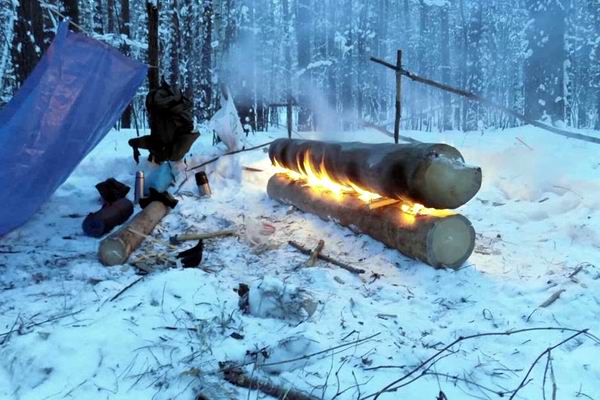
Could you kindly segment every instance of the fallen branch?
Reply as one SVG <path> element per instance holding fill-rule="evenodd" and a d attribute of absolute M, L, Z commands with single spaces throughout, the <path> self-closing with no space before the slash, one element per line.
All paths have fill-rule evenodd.
<path fill-rule="evenodd" d="M 423 372 L 407 382 L 403 382 L 420 371 L 425 368 L 425 372 L 430 368 L 430 364 L 436 360 L 446 352 L 459 343 L 469 340 L 477 338 L 493 336 L 509 336 L 522 333 L 540 331 L 549 331 L 574 332 L 574 335 L 557 345 L 549 349 L 551 350 L 561 345 L 571 339 L 582 334 L 591 339 L 600 345 L 600 339 L 589 333 L 588 329 L 578 330 L 569 328 L 549 327 L 540 327 L 538 328 L 526 328 L 517 330 L 501 332 L 480 333 L 467 336 L 461 336 L 422 362 L 399 378 L 387 385 L 382 389 L 376 392 L 361 398 L 363 400 L 372 398 L 376 400 L 384 393 L 393 392 L 407 385 L 412 382 L 421 378 L 424 374 Z M 388 366 L 386 368 L 403 368 L 406 366 Z M 512 392 L 504 392 L 503 395 L 507 394 Z"/>
<path fill-rule="evenodd" d="M 74 312 L 73 312 L 56 316 L 37 323 L 31 323 L 24 327 L 20 326 L 17 328 L 11 328 L 8 332 L 0 333 L 0 337 L 8 336 L 15 332 L 22 332 L 32 328 L 38 326 L 61 319 L 78 314 L 84 310 L 79 310 Z"/>
<path fill-rule="evenodd" d="M 576 333 L 556 344 L 548 348 L 537 357 L 531 365 L 529 369 L 519 385 L 513 392 L 509 399 L 512 400 L 523 387 L 527 384 L 527 380 L 532 371 L 535 366 L 544 355 L 549 354 L 555 349 L 570 341 L 576 337 L 583 334 L 587 333 L 589 329 L 584 329 Z"/>
<path fill-rule="evenodd" d="M 248 377 L 243 370 L 244 369 L 229 366 L 228 363 L 222 363 L 223 376 L 226 381 L 236 386 L 253 390 L 257 390 L 272 397 L 279 399 L 294 400 L 317 400 L 316 397 L 303 393 L 291 387 L 285 388 L 266 379 L 262 379 L 253 377 Z"/>
<path fill-rule="evenodd" d="M 357 274 L 361 274 L 365 272 L 365 270 L 353 267 L 349 265 L 342 262 L 336 260 L 328 256 L 319 253 L 317 257 L 322 260 L 346 270 L 352 273 Z M 311 251 L 300 244 L 296 242 L 292 241 L 288 241 L 288 244 L 296 249 L 302 253 L 311 256 Z"/>
<path fill-rule="evenodd" d="M 381 331 L 367 337 L 350 342 L 331 347 L 323 350 L 289 359 L 281 361 L 269 362 L 261 364 L 256 364 L 255 361 L 249 361 L 241 364 L 235 365 L 230 365 L 226 368 L 239 368 L 250 365 L 254 365 L 258 368 L 270 367 L 273 366 L 287 364 L 305 360 L 331 352 L 338 350 L 345 351 L 349 348 L 357 346 L 373 339 L 381 334 Z M 356 332 L 352 332 L 352 333 L 346 336 L 347 337 Z M 219 369 L 222 373 L 223 368 Z"/>

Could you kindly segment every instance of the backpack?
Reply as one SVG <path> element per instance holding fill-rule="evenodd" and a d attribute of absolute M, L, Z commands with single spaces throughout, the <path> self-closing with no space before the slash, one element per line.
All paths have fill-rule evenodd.
<path fill-rule="evenodd" d="M 140 148 L 150 150 L 149 160 L 158 163 L 165 161 L 178 161 L 182 159 L 199 136 L 198 132 L 193 132 L 193 106 L 191 101 L 176 87 L 168 85 L 163 79 L 160 87 L 149 92 L 146 97 L 146 106 L 149 116 L 151 134 L 146 136 L 132 139 L 128 142 L 133 149 L 133 158 L 139 164 Z"/>

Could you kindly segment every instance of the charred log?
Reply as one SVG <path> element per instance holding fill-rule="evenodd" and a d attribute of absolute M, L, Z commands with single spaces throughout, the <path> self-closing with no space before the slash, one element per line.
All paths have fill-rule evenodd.
<path fill-rule="evenodd" d="M 291 204 L 304 211 L 315 214 L 326 220 L 332 220 L 366 234 L 409 257 L 420 260 L 435 267 L 458 267 L 466 261 L 474 249 L 475 232 L 468 219 L 461 215 L 447 213 L 442 216 L 405 214 L 397 204 L 371 210 L 359 199 L 352 195 L 344 195 L 340 198 L 328 191 L 320 191 L 305 185 L 300 181 L 295 181 L 284 174 L 276 174 L 268 182 L 267 191 L 270 197 L 284 203 Z"/>
<path fill-rule="evenodd" d="M 302 174 L 307 174 L 305 163 L 308 162 L 319 173 L 326 172 L 329 177 L 338 182 L 345 184 L 350 182 L 364 189 L 381 195 L 385 197 L 409 199 L 431 208 L 446 209 L 456 208 L 466 203 L 477 193 L 481 185 L 481 168 L 466 166 L 460 152 L 453 147 L 445 144 L 429 144 L 423 143 L 397 144 L 338 143 L 291 139 L 278 139 L 270 145 L 269 155 L 272 162 Z"/>

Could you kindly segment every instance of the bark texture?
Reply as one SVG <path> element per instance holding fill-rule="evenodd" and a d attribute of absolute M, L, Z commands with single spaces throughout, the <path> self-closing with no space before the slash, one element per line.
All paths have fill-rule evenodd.
<path fill-rule="evenodd" d="M 291 139 L 278 139 L 272 143 L 269 149 L 269 155 L 272 162 L 276 161 L 285 168 L 305 174 L 304 161 L 308 159 L 318 173 L 325 170 L 332 179 L 342 183 L 352 183 L 362 188 L 386 197 L 408 199 L 431 208 L 446 209 L 454 209 L 466 203 L 476 194 L 481 185 L 481 168 L 466 166 L 460 152 L 453 147 L 445 144 L 429 144 L 425 143 L 395 144 L 338 143 Z"/>
<path fill-rule="evenodd" d="M 124 264 L 128 259 L 131 254 L 143 241 L 146 235 L 150 234 L 154 228 L 168 212 L 167 206 L 160 202 L 154 201 L 145 208 L 132 219 L 130 223 L 124 226 L 118 231 L 112 234 L 101 241 L 99 248 L 99 258 L 102 263 L 107 266 L 111 266 Z"/>
<path fill-rule="evenodd" d="M 417 259 L 437 268 L 449 267 L 454 268 L 463 264 L 471 254 L 474 248 L 475 232 L 469 220 L 458 213 L 442 217 L 432 216 L 415 216 L 403 213 L 398 206 L 390 206 L 372 210 L 367 207 L 364 202 L 351 195 L 345 195 L 341 198 L 336 198 L 334 194 L 326 191 L 318 191 L 290 178 L 283 174 L 276 174 L 268 182 L 267 191 L 270 197 L 287 204 L 291 204 L 304 211 L 315 214 L 326 220 L 332 220 L 366 234 L 411 258 Z"/>

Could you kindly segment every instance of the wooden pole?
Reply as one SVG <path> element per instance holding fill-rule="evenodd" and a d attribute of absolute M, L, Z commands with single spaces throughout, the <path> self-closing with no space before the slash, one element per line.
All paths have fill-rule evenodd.
<path fill-rule="evenodd" d="M 291 140 L 292 134 L 292 122 L 293 114 L 292 116 L 293 111 L 292 106 L 292 100 L 291 95 L 288 95 L 287 104 L 286 103 L 287 115 L 287 122 L 288 138 L 290 138 Z"/>
<path fill-rule="evenodd" d="M 402 57 L 402 50 L 398 50 L 397 52 L 396 71 L 395 69 L 396 77 L 396 90 L 395 113 L 394 138 L 395 143 L 398 144 L 399 140 L 400 123 L 401 115 L 401 95 Z"/>
<path fill-rule="evenodd" d="M 473 100 L 502 111 L 526 123 L 545 130 L 565 137 L 572 138 L 589 142 L 600 144 L 600 138 L 591 136 L 568 131 L 561 129 L 530 119 L 524 115 L 509 108 L 491 101 L 477 94 L 428 79 L 417 75 L 411 72 L 383 60 L 370 56 L 370 60 L 398 72 L 412 80 L 439 89 L 468 98 L 468 99 Z"/>
<path fill-rule="evenodd" d="M 150 66 L 148 73 L 149 89 L 153 90 L 158 88 L 160 84 L 159 60 L 159 9 L 160 5 L 159 0 L 155 2 L 147 1 L 146 5 L 148 20 L 148 63 Z"/>

